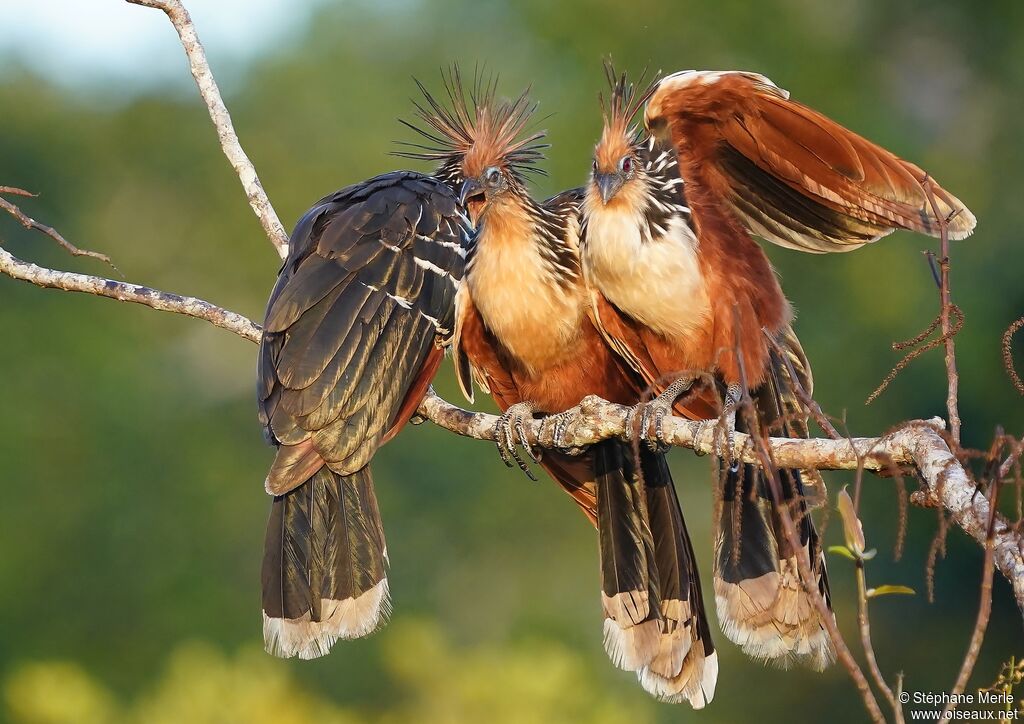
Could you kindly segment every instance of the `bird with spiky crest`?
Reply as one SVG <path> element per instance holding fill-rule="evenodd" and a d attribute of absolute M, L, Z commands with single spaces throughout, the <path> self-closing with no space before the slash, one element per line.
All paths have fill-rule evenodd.
<path fill-rule="evenodd" d="M 940 225 L 931 204 L 948 220 L 951 238 L 963 238 L 974 228 L 974 218 L 956 198 L 933 183 L 931 200 L 923 171 L 793 100 L 767 78 L 750 72 L 686 72 L 671 74 L 639 92 L 609 69 L 612 97 L 583 207 L 582 261 L 587 282 L 593 291 L 595 316 L 604 336 L 662 394 L 652 405 L 659 415 L 670 408 L 696 420 L 691 399 L 674 402 L 698 372 L 712 374 L 727 397 L 751 396 L 755 415 L 740 415 L 735 427 L 759 436 L 780 428 L 788 436 L 807 436 L 806 416 L 795 390 L 811 391 L 810 369 L 791 326 L 792 313 L 774 271 L 754 235 L 787 247 L 816 253 L 852 250 L 900 228 L 938 235 Z M 830 606 L 827 575 L 819 540 L 806 506 L 808 472 L 782 469 L 766 474 L 755 466 L 726 464 L 716 544 L 715 588 L 717 609 L 724 633 L 753 657 L 784 663 L 797 659 L 821 669 L 835 657 L 822 616 L 802 583 L 796 556 L 807 557 L 821 598 Z M 780 511 L 785 506 L 795 517 L 802 551 L 794 550 L 785 536 Z M 644 105 L 644 131 L 632 120 Z"/>
<path fill-rule="evenodd" d="M 324 197 L 300 219 L 291 236 L 288 254 L 269 300 L 259 355 L 258 401 L 261 424 L 278 452 L 265 481 L 274 502 L 267 530 L 263 568 L 263 609 L 265 648 L 275 656 L 313 658 L 326 654 L 337 640 L 368 635 L 386 619 L 389 611 L 386 544 L 368 464 L 379 447 L 395 436 L 415 412 L 439 366 L 454 331 L 454 298 L 463 274 L 470 221 L 459 196 L 462 158 L 478 156 L 478 144 L 494 144 L 494 134 L 478 134 L 467 121 L 458 67 L 442 77 L 452 106 L 445 108 L 419 83 L 426 105 L 419 110 L 428 123 L 461 140 L 443 157 L 428 156 L 440 164 L 432 175 L 399 170 L 358 183 Z M 532 149 L 518 149 L 528 159 Z"/>
<path fill-rule="evenodd" d="M 602 135 L 595 149 L 593 170 L 584 205 L 582 256 L 585 276 L 594 298 L 595 318 L 609 344 L 621 352 L 659 395 L 651 405 L 660 414 L 670 409 L 693 420 L 707 419 L 707 410 L 721 397 L 736 399 L 739 379 L 725 374 L 716 362 L 732 354 L 732 347 L 715 349 L 711 333 L 721 323 L 715 311 L 752 303 L 734 292 L 736 286 L 769 294 L 778 287 L 774 275 L 741 263 L 722 269 L 693 215 L 688 179 L 681 175 L 675 147 L 650 135 L 633 119 L 658 87 L 656 81 L 640 90 L 606 64 L 609 92 Z M 724 633 L 752 657 L 784 663 L 799 659 L 821 669 L 835 656 L 819 613 L 801 584 L 795 557 L 784 534 L 779 509 L 784 505 L 793 515 L 820 592 L 829 601 L 828 581 L 819 540 L 809 513 L 804 474 L 794 470 L 777 470 L 778 492 L 755 466 L 726 463 L 721 463 L 721 503 L 717 518 L 714 579 L 717 613 Z M 776 341 L 763 369 L 750 367 L 748 390 L 757 412 L 759 432 L 807 438 L 807 414 L 797 395 L 798 384 L 812 394 L 811 370 L 786 316 L 771 329 Z M 701 372 L 713 375 L 718 390 L 689 385 Z M 646 426 L 639 432 L 657 444 L 657 429 Z M 749 431 L 745 415 L 734 421 L 738 430 Z M 754 344 L 762 343 L 759 329 Z M 628 273 L 621 265 L 630 259 Z"/>
<path fill-rule="evenodd" d="M 437 163 L 435 176 L 460 187 L 465 179 L 476 178 L 492 165 L 499 168 L 522 187 L 525 176 L 531 174 L 544 175 L 544 171 L 537 165 L 548 145 L 541 142 L 545 134 L 541 131 L 523 133 L 538 106 L 530 101 L 528 88 L 512 101 L 498 101 L 496 95 L 498 77 L 478 70 L 468 94 L 465 89 L 457 66 L 453 66 L 452 71 L 442 76 L 447 103 L 439 101 L 419 81 L 415 81 L 423 96 L 425 103 L 414 101 L 419 124 L 403 120 L 399 121 L 421 136 L 427 143 L 401 142 L 401 145 L 414 150 L 394 152 L 396 156 Z M 481 207 L 468 205 L 468 209 L 477 215 Z"/>
<path fill-rule="evenodd" d="M 435 107 L 420 112 L 430 129 L 425 135 L 433 145 L 421 157 L 437 161 L 465 179 L 459 196 L 478 226 L 469 245 L 465 278 L 457 296 L 453 353 L 459 384 L 471 401 L 474 383 L 493 397 L 503 412 L 496 431 L 501 459 L 530 473 L 516 446 L 522 446 L 573 498 L 598 529 L 606 648 L 615 665 L 639 674 L 643 686 L 661 697 L 658 677 L 682 678 L 689 682 L 684 695 L 698 708 L 712 699 L 718 669 L 703 606 L 695 558 L 664 455 L 644 449 L 637 459 L 628 443 L 610 439 L 573 456 L 556 448 L 564 447 L 561 413 L 593 393 L 626 405 L 636 403 L 643 382 L 602 340 L 589 315 L 589 296 L 582 282 L 579 247 L 581 189 L 572 189 L 539 203 L 530 196 L 525 175 L 538 172 L 542 134 L 527 129 L 535 108 L 524 94 L 504 104 L 484 103 L 490 111 L 446 117 Z M 533 451 L 525 442 L 523 422 L 536 413 L 545 414 L 545 434 L 556 449 Z M 473 138 L 474 152 L 451 158 Z M 473 133 L 465 132 L 472 117 Z"/>

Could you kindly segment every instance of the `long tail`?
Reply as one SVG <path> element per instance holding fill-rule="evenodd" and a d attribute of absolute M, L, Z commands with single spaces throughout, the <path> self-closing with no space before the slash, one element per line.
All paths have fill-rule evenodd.
<path fill-rule="evenodd" d="M 834 661 L 835 653 L 818 607 L 801 584 L 796 555 L 783 531 L 780 510 L 785 506 L 798 527 L 801 548 L 806 552 L 818 590 L 832 615 L 827 571 L 820 541 L 809 511 L 804 475 L 800 470 L 776 470 L 782 495 L 777 499 L 760 469 L 749 464 L 727 469 L 716 538 L 714 586 L 718 616 L 724 633 L 750 656 L 787 665 L 796 660 L 820 671 Z M 777 425 L 789 437 L 808 437 L 806 425 L 796 411 L 802 408 L 796 396 L 790 370 L 795 371 L 808 394 L 812 385 L 809 367 L 792 330 L 786 330 L 782 340 L 783 352 L 773 351 L 771 371 L 766 382 L 753 393 L 760 425 L 773 432 Z M 748 431 L 742 414 L 737 421 L 738 431 Z M 787 366 L 781 354 L 791 358 Z M 823 491 L 810 497 L 822 497 Z"/>
<path fill-rule="evenodd" d="M 619 441 L 609 440 L 593 446 L 597 494 L 597 521 L 602 579 L 602 604 L 605 617 L 604 640 L 606 651 L 615 665 L 630 671 L 638 671 L 651 664 L 659 652 L 661 632 L 658 574 L 654 544 L 647 513 L 647 502 L 643 483 L 637 475 L 630 448 Z"/>
<path fill-rule="evenodd" d="M 834 660 L 834 651 L 817 607 L 801 584 L 796 555 L 783 532 L 779 509 L 787 505 L 800 533 L 800 542 L 810 561 L 819 591 L 831 610 L 828 579 L 820 543 L 804 501 L 799 470 L 778 470 L 783 490 L 783 501 L 776 501 L 759 470 L 752 465 L 743 465 L 727 474 L 716 538 L 714 584 L 718 617 L 725 635 L 752 657 L 787 665 L 796 660 L 820 671 Z"/>
<path fill-rule="evenodd" d="M 661 700 L 676 703 L 688 700 L 694 709 L 700 709 L 713 699 L 718 675 L 718 663 L 705 610 L 696 560 L 665 456 L 642 450 L 641 457 L 650 527 L 653 535 L 655 556 L 658 573 L 662 627 L 657 654 L 639 675 L 642 686 Z"/>
<path fill-rule="evenodd" d="M 275 656 L 311 659 L 327 654 L 335 641 L 368 635 L 387 619 L 390 609 L 386 572 L 387 556 L 383 532 L 369 468 L 365 467 L 352 475 L 342 476 L 324 466 L 302 485 L 274 500 L 266 535 L 262 577 L 262 589 L 265 649 Z"/>

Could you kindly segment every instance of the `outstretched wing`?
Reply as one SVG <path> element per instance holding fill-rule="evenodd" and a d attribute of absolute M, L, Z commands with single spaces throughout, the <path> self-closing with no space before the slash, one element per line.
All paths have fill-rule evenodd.
<path fill-rule="evenodd" d="M 644 120 L 650 130 L 670 130 L 687 182 L 700 182 L 715 195 L 725 200 L 753 233 L 785 247 L 819 253 L 852 250 L 901 228 L 938 236 L 940 217 L 948 218 L 949 238 L 964 238 L 974 230 L 976 219 L 960 200 L 930 180 L 938 214 L 933 209 L 926 189 L 926 172 L 809 108 L 789 99 L 789 94 L 755 73 L 683 71 L 663 78 L 648 103 Z"/>
<path fill-rule="evenodd" d="M 299 221 L 292 236 L 290 252 L 269 301 L 259 357 L 258 395 L 260 416 L 267 438 L 280 449 L 267 479 L 267 489 L 278 496 L 300 484 L 323 465 L 344 476 L 363 468 L 378 448 L 412 416 L 443 356 L 442 343 L 450 339 L 454 323 L 454 298 L 464 265 L 465 218 L 450 188 L 430 177 L 410 172 L 394 172 L 348 187 L 322 200 Z"/>

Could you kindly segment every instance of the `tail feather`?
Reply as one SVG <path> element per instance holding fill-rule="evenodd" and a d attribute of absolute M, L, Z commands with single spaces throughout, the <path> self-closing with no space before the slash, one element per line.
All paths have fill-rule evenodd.
<path fill-rule="evenodd" d="M 604 642 L 607 653 L 615 665 L 625 670 L 636 671 L 648 665 L 657 654 L 660 634 L 660 609 L 654 543 L 648 521 L 643 482 L 637 474 L 629 447 L 618 441 L 610 440 L 595 445 L 593 450 L 597 485 L 597 516 L 602 578 L 602 604 L 605 617 Z"/>
<path fill-rule="evenodd" d="M 834 660 L 834 651 L 818 609 L 802 585 L 797 562 L 797 552 L 792 550 L 783 531 L 778 508 L 787 505 L 799 531 L 802 547 L 810 562 L 820 592 L 831 607 L 826 569 L 820 543 L 803 496 L 799 470 L 779 470 L 784 499 L 776 502 L 759 469 L 749 465 L 743 465 L 727 474 L 716 538 L 714 584 L 718 617 L 725 635 L 752 657 L 788 665 L 794 661 L 805 663 L 820 671 Z"/>
<path fill-rule="evenodd" d="M 369 467 L 344 477 L 324 466 L 303 484 L 283 496 L 275 497 L 267 530 L 263 567 L 263 608 L 265 649 L 275 656 L 309 659 L 325 655 L 337 640 L 366 636 L 384 622 L 391 611 L 386 574 L 387 553 Z"/>
<path fill-rule="evenodd" d="M 660 700 L 677 703 L 686 700 L 696 709 L 700 709 L 713 699 L 718 673 L 717 659 L 705 611 L 696 559 L 667 463 L 664 455 L 641 451 L 641 461 L 645 484 L 648 513 L 653 539 L 661 604 L 660 609 L 662 624 L 657 653 L 648 665 L 639 672 L 640 684 Z"/>
<path fill-rule="evenodd" d="M 752 657 L 787 665 L 795 661 L 822 670 L 834 660 L 835 653 L 819 610 L 801 582 L 797 556 L 783 530 L 781 511 L 785 507 L 796 524 L 803 554 L 807 555 L 819 591 L 832 613 L 827 574 L 820 541 L 809 512 L 809 504 L 826 493 L 819 475 L 811 479 L 817 492 L 807 493 L 803 471 L 784 469 L 775 471 L 782 493 L 778 500 L 760 468 L 752 465 L 740 465 L 725 471 L 725 481 L 716 537 L 714 586 L 719 620 L 726 636 Z M 785 328 L 771 352 L 771 365 L 765 382 L 752 393 L 760 432 L 780 433 L 795 438 L 808 437 L 806 412 L 797 392 L 797 384 L 811 395 L 813 383 L 810 367 L 792 328 Z M 738 431 L 747 431 L 747 421 L 740 415 L 736 426 Z"/>

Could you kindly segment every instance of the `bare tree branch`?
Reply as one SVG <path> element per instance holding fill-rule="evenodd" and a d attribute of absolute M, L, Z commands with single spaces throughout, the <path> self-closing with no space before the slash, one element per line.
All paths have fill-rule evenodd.
<path fill-rule="evenodd" d="M 0 207 L 8 212 L 26 229 L 39 231 L 49 236 L 70 254 L 74 256 L 83 256 L 97 259 L 107 264 L 119 274 L 120 272 L 107 255 L 93 251 L 81 249 L 67 241 L 61 234 L 51 227 L 41 223 L 25 214 L 19 207 L 0 196 Z M 7 194 L 33 197 L 37 195 L 15 187 L 0 186 L 0 194 Z"/>
<path fill-rule="evenodd" d="M 940 417 L 925 421 L 912 421 L 879 438 L 813 439 L 768 438 L 768 443 L 774 465 L 780 468 L 811 468 L 821 470 L 857 470 L 859 459 L 867 471 L 887 471 L 894 465 L 914 465 L 928 487 L 930 501 L 945 508 L 961 528 L 982 545 L 986 545 L 990 507 L 986 498 L 977 494 L 977 488 L 940 433 L 945 427 Z M 579 419 L 568 428 L 565 443 L 572 447 L 582 447 L 612 437 L 625 438 L 627 408 L 590 395 L 581 402 Z M 495 440 L 496 416 L 462 410 L 429 393 L 419 408 L 420 414 L 447 430 L 476 439 Z M 996 513 L 993 545 L 996 565 L 1013 587 L 1018 606 L 1024 611 L 1024 541 L 1003 516 Z M 689 448 L 699 453 L 717 455 L 725 446 L 714 441 L 715 431 L 699 423 L 672 416 L 664 420 L 665 441 L 673 446 Z M 736 432 L 733 437 L 736 456 L 745 463 L 761 464 L 751 436 Z M 534 419 L 525 425 L 528 443 L 537 446 L 542 422 Z"/>
<path fill-rule="evenodd" d="M 980 543 L 986 545 L 990 508 L 986 498 L 976 495 L 976 487 L 941 435 L 943 420 L 936 418 L 926 421 L 909 422 L 881 438 L 811 439 L 769 438 L 768 443 L 775 465 L 785 468 L 857 470 L 859 464 L 867 471 L 888 471 L 895 465 L 915 465 L 928 486 L 932 502 L 949 510 L 957 524 Z M 85 293 L 141 304 L 157 309 L 202 319 L 257 344 L 261 338 L 261 327 L 247 318 L 197 298 L 174 294 L 127 282 L 46 268 L 20 260 L 0 247 L 0 273 L 47 288 Z M 613 437 L 625 438 L 627 408 L 592 396 L 584 399 L 580 406 L 581 418 L 568 430 L 567 445 L 580 447 Z M 494 441 L 497 417 L 486 413 L 472 412 L 453 406 L 430 392 L 419 407 L 419 413 L 439 426 L 463 436 Z M 993 544 L 995 564 L 1012 585 L 1018 605 L 1024 612 L 1024 541 L 1003 516 L 996 513 Z M 665 439 L 674 446 L 690 448 L 701 454 L 718 454 L 724 447 L 715 441 L 715 428 L 671 416 L 664 421 Z M 749 435 L 734 433 L 734 453 L 745 462 L 760 464 L 758 455 Z M 533 420 L 525 425 L 528 441 L 536 446 L 541 423 Z"/>
<path fill-rule="evenodd" d="M 180 0 L 127 0 L 129 3 L 161 10 L 167 15 L 178 34 L 189 61 L 190 69 L 216 129 L 222 150 L 239 177 L 252 209 L 259 219 L 267 236 L 283 260 L 288 254 L 288 235 L 275 212 L 252 163 L 241 146 L 209 65 L 204 50 L 188 12 Z"/>
<path fill-rule="evenodd" d="M 92 294 L 122 301 L 137 303 L 159 310 L 181 314 L 204 320 L 253 342 L 259 343 L 262 332 L 261 328 L 243 315 L 223 309 L 201 299 L 164 292 L 145 286 L 88 275 L 45 268 L 19 259 L 0 247 L 0 272 L 19 280 L 27 281 L 42 287 Z"/>

